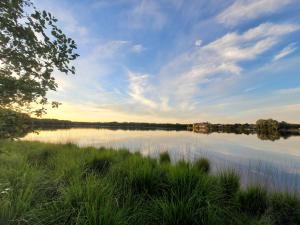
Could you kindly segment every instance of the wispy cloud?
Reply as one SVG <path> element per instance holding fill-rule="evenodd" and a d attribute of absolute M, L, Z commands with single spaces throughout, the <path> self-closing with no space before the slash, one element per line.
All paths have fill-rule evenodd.
<path fill-rule="evenodd" d="M 157 108 L 157 104 L 153 101 L 146 97 L 145 94 L 146 93 L 148 88 L 148 84 L 147 82 L 149 78 L 149 75 L 145 74 L 137 74 L 130 71 L 128 72 L 129 86 L 129 95 L 134 101 L 138 103 L 154 109 L 155 108 Z"/>
<path fill-rule="evenodd" d="M 132 51 L 136 53 L 140 53 L 146 50 L 146 49 L 143 45 L 139 44 L 136 44 L 132 46 Z"/>
<path fill-rule="evenodd" d="M 234 80 L 240 76 L 244 68 L 239 64 L 244 61 L 255 60 L 257 57 L 271 49 L 280 41 L 282 36 L 295 31 L 300 28 L 298 25 L 290 24 L 277 24 L 265 23 L 241 33 L 233 32 L 225 35 L 203 46 L 196 46 L 191 50 L 180 55 L 171 61 L 166 66 L 162 68 L 160 73 L 152 78 L 156 78 L 155 85 L 149 75 L 136 72 L 128 71 L 128 79 L 129 83 L 128 94 L 133 102 L 133 104 L 128 104 L 123 110 L 128 110 L 128 106 L 133 111 L 132 105 L 144 107 L 138 108 L 139 112 L 148 113 L 156 113 L 162 116 L 167 115 L 178 118 L 181 114 L 187 117 L 193 118 L 197 115 L 211 120 L 213 115 L 218 115 L 218 110 L 212 108 L 210 109 L 203 105 L 199 105 L 197 99 L 207 95 L 213 96 L 218 93 L 222 94 L 225 84 Z M 227 108 L 226 101 L 221 106 Z M 221 115 L 223 120 L 225 115 Z M 211 114 L 210 118 L 207 114 Z M 247 92 L 251 91 L 250 88 Z"/>
<path fill-rule="evenodd" d="M 88 42 L 90 39 L 89 34 L 90 36 L 89 30 L 87 26 L 82 25 L 70 7 L 64 4 L 61 4 L 59 8 L 57 4 L 52 4 L 52 2 L 48 1 L 36 1 L 35 3 L 39 9 L 46 9 L 50 11 L 58 20 L 60 25 L 62 25 L 65 32 L 73 37 L 81 40 L 81 42 Z"/>
<path fill-rule="evenodd" d="M 131 41 L 123 40 L 110 40 L 106 41 L 99 41 L 95 44 L 94 48 L 90 54 L 91 54 L 95 57 L 106 59 L 118 58 L 125 55 L 129 53 L 140 53 L 145 50 L 144 46 L 140 44 L 136 44 Z"/>
<path fill-rule="evenodd" d="M 229 77 L 238 75 L 243 71 L 243 67 L 239 64 L 244 61 L 254 60 L 260 55 L 268 51 L 276 44 L 280 41 L 280 37 L 300 29 L 299 25 L 289 24 L 277 24 L 265 23 L 241 33 L 229 33 L 218 39 L 210 43 L 199 48 L 196 48 L 192 51 L 179 56 L 162 69 L 162 75 L 166 77 L 161 85 L 161 89 L 165 89 L 164 94 L 172 97 L 175 102 L 187 110 L 189 106 L 193 105 L 196 96 L 202 95 L 204 86 L 219 84 L 217 89 L 221 90 L 225 80 Z M 177 74 L 172 72 L 177 70 Z M 175 90 L 177 92 L 169 92 Z"/>
<path fill-rule="evenodd" d="M 202 41 L 203 40 L 199 39 L 195 41 L 195 46 L 201 46 L 202 45 Z"/>
<path fill-rule="evenodd" d="M 275 93 L 280 94 L 287 95 L 291 95 L 300 94 L 300 87 L 295 87 L 297 88 L 289 88 L 277 90 Z"/>
<path fill-rule="evenodd" d="M 296 51 L 297 47 L 296 48 L 296 43 L 292 43 L 290 44 L 281 50 L 278 54 L 274 56 L 273 60 L 276 61 L 285 57 L 291 54 L 295 51 Z"/>
<path fill-rule="evenodd" d="M 292 0 L 236 0 L 233 4 L 217 16 L 217 19 L 219 22 L 228 26 L 235 26 L 245 21 L 255 19 L 262 16 L 275 12 L 280 9 L 284 6 L 294 1 Z"/>
<path fill-rule="evenodd" d="M 157 1 L 147 0 L 137 1 L 136 3 L 132 9 L 128 12 L 128 16 L 129 20 L 127 25 L 125 26 L 129 26 L 135 28 L 147 29 L 151 28 L 156 29 L 161 29 L 165 25 L 167 21 L 167 17 L 165 13 L 162 10 L 160 6 Z"/>

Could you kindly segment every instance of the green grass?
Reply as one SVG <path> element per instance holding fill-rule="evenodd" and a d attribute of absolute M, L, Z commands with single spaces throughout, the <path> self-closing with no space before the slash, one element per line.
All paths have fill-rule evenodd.
<path fill-rule="evenodd" d="M 218 224 L 227 225 L 295 225 L 300 224 L 300 201 L 299 196 L 283 193 L 270 193 L 260 187 L 250 187 L 244 190 L 240 188 L 239 178 L 234 171 L 225 171 L 215 175 L 208 174 L 210 166 L 206 159 L 200 159 L 193 164 L 183 161 L 171 164 L 165 153 L 159 161 L 123 150 L 117 151 L 103 148 L 97 149 L 89 147 L 81 148 L 71 144 L 62 145 L 44 144 L 35 142 L 9 141 L 0 141 L 0 225 L 132 225 L 203 225 L 214 225 Z"/>
<path fill-rule="evenodd" d="M 170 163 L 171 161 L 170 156 L 168 152 L 163 152 L 159 155 L 159 159 L 160 163 Z"/>
<path fill-rule="evenodd" d="M 206 173 L 208 173 L 210 170 L 210 164 L 208 160 L 204 158 L 201 158 L 199 159 L 194 162 L 194 166 L 200 171 L 202 171 Z"/>

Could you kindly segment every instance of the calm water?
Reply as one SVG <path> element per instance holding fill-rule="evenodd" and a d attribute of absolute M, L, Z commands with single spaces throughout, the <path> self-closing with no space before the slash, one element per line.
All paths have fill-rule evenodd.
<path fill-rule="evenodd" d="M 63 129 L 51 131 L 41 131 L 37 134 L 32 132 L 22 139 L 25 140 L 55 143 L 67 143 L 71 142 L 80 146 L 111 147 L 116 149 L 125 148 L 131 151 L 139 151 L 144 155 L 148 155 L 152 157 L 157 157 L 160 152 L 169 151 L 173 162 L 184 159 L 192 161 L 200 157 L 205 157 L 210 159 L 213 169 L 212 173 L 217 173 L 225 169 L 236 169 L 241 175 L 241 180 L 243 185 L 259 184 L 277 190 L 300 191 L 300 136 L 294 136 L 287 139 L 282 139 L 275 141 L 262 141 L 255 135 L 215 133 L 209 134 L 201 134 L 188 131 L 139 131 L 99 129 Z"/>

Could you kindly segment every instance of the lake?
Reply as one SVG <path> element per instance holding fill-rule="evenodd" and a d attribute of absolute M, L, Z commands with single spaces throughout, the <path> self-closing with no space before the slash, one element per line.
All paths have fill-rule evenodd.
<path fill-rule="evenodd" d="M 116 149 L 125 148 L 133 152 L 140 151 L 144 156 L 156 157 L 162 152 L 168 151 L 173 162 L 183 159 L 191 161 L 201 157 L 207 158 L 211 161 L 212 173 L 219 173 L 220 171 L 233 169 L 241 175 L 241 182 L 243 186 L 257 184 L 264 186 L 276 191 L 300 191 L 300 136 L 292 136 L 286 139 L 282 138 L 276 141 L 264 140 L 259 139 L 256 134 L 244 134 L 216 133 L 206 134 L 196 133 L 189 131 L 172 131 L 154 130 L 150 131 L 128 130 L 90 129 L 75 128 L 73 129 L 43 130 L 36 133 L 28 133 L 22 140 L 47 142 L 50 143 L 73 143 L 81 146 L 108 147 Z"/>

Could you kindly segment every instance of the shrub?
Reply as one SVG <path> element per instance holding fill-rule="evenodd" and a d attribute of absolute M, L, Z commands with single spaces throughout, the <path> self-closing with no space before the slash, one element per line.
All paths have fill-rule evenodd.
<path fill-rule="evenodd" d="M 246 191 L 241 191 L 238 196 L 238 200 L 241 210 L 246 213 L 253 216 L 257 215 L 261 215 L 266 211 L 267 207 L 267 194 L 266 190 L 261 187 L 250 187 L 245 190 Z"/>
<path fill-rule="evenodd" d="M 168 152 L 164 152 L 160 154 L 159 159 L 160 163 L 170 163 L 171 160 Z"/>
<path fill-rule="evenodd" d="M 275 225 L 295 225 L 300 224 L 300 199 L 290 194 L 286 194 L 276 193 L 270 199 L 270 213 Z"/>
<path fill-rule="evenodd" d="M 198 159 L 198 160 L 194 162 L 194 167 L 198 170 L 203 172 L 208 173 L 210 169 L 210 164 L 208 160 L 204 158 L 202 158 Z"/>

